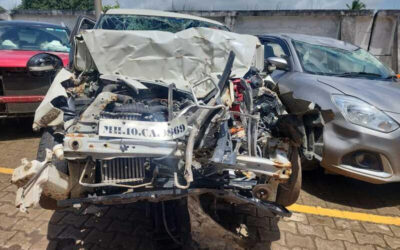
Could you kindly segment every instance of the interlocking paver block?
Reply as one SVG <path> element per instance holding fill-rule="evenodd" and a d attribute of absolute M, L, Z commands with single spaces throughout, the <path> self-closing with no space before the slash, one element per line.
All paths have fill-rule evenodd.
<path fill-rule="evenodd" d="M 29 208 L 28 213 L 23 213 L 18 211 L 18 214 L 17 212 L 16 217 L 22 217 L 31 219 L 35 219 L 41 216 L 45 210 L 40 208 L 32 208 L 34 209 L 30 209 Z"/>
<path fill-rule="evenodd" d="M 336 228 L 344 230 L 348 229 L 352 231 L 365 232 L 367 231 L 362 227 L 360 222 L 359 221 L 355 221 L 342 219 L 334 218 L 335 224 L 336 224 Z"/>
<path fill-rule="evenodd" d="M 299 247 L 309 249 L 315 249 L 315 246 L 313 241 L 311 237 L 310 236 L 306 236 L 294 235 L 290 233 L 286 233 L 286 242 L 287 246 L 292 247 Z"/>
<path fill-rule="evenodd" d="M 382 247 L 384 247 L 386 246 L 385 242 L 381 236 L 374 234 L 368 234 L 364 233 L 354 232 L 355 238 L 356 238 L 358 243 L 363 244 L 367 244 L 378 245 Z"/>
<path fill-rule="evenodd" d="M 14 248 L 23 250 L 27 250 L 31 247 L 32 243 L 30 242 L 31 240 L 31 238 L 23 233 L 21 232 L 17 232 L 11 239 L 6 242 L 3 246 L 7 248 Z"/>
<path fill-rule="evenodd" d="M 326 239 L 326 237 L 323 226 L 317 225 L 305 225 L 300 223 L 296 226 L 298 226 L 298 230 L 300 234 L 304 235 L 308 235 L 315 236 L 325 239 Z"/>
<path fill-rule="evenodd" d="M 391 236 L 393 236 L 393 234 L 391 230 L 387 225 L 371 223 L 363 222 L 362 224 L 364 228 L 365 228 L 367 232 L 372 233 L 380 233 L 385 234 Z"/>
<path fill-rule="evenodd" d="M 378 208 L 377 210 L 379 214 L 387 216 L 399 216 L 400 212 L 399 208 L 395 207 L 381 207 L 383 208 Z"/>
<path fill-rule="evenodd" d="M 400 227 L 398 226 L 390 225 L 390 227 L 392 231 L 395 235 L 396 237 L 400 237 Z"/>
<path fill-rule="evenodd" d="M 370 245 L 364 245 L 356 244 L 345 241 L 344 243 L 347 250 L 375 250 L 374 246 Z"/>
<path fill-rule="evenodd" d="M 35 241 L 29 250 L 41 250 L 48 249 L 49 245 L 49 241 L 45 236 Z"/>
<path fill-rule="evenodd" d="M 291 221 L 300 222 L 306 224 L 308 224 L 308 220 L 306 215 L 304 214 L 296 213 L 292 213 L 292 216 L 290 217 L 285 217 L 284 220 L 287 221 Z"/>
<path fill-rule="evenodd" d="M 318 225 L 327 226 L 332 228 L 336 227 L 335 226 L 333 219 L 329 217 L 322 216 L 318 216 L 314 215 L 315 216 L 309 216 L 309 221 L 310 225 Z"/>
<path fill-rule="evenodd" d="M 12 216 L 16 214 L 17 214 L 18 210 L 17 209 L 14 205 L 11 205 L 7 203 L 3 203 L 0 207 L 0 214 L 6 214 L 8 216 Z"/>
<path fill-rule="evenodd" d="M 278 226 L 281 231 L 292 232 L 290 233 L 297 234 L 296 224 L 295 222 L 287 221 L 280 220 L 278 223 Z"/>
<path fill-rule="evenodd" d="M 390 248 L 395 249 L 396 249 L 400 248 L 400 239 L 398 238 L 392 237 L 385 235 L 384 234 L 384 239 L 386 242 L 390 247 Z"/>
<path fill-rule="evenodd" d="M 342 240 L 351 242 L 355 243 L 356 241 L 351 231 L 349 230 L 340 230 L 334 229 L 327 227 L 325 227 L 325 231 L 327 235 L 328 239 L 333 240 Z"/>
<path fill-rule="evenodd" d="M 288 250 L 290 249 L 274 242 L 271 244 L 271 249 L 269 250 Z"/>
<path fill-rule="evenodd" d="M 49 225 L 47 222 L 40 223 L 42 222 L 38 221 L 36 222 L 38 226 L 36 230 L 34 231 L 37 231 L 39 235 L 44 235 L 45 237 L 48 233 Z"/>
<path fill-rule="evenodd" d="M 10 217 L 4 214 L 0 214 L 0 228 L 4 230 L 6 230 L 10 228 L 21 219 L 14 217 Z"/>
<path fill-rule="evenodd" d="M 38 231 L 39 226 L 43 223 L 42 222 L 38 222 L 33 220 L 29 220 L 25 218 L 24 218 L 15 223 L 15 224 L 12 229 L 16 231 L 22 231 L 27 234 L 31 234 L 34 231 Z"/>
<path fill-rule="evenodd" d="M 1 201 L 4 202 L 10 203 L 12 205 L 16 204 L 15 203 L 15 193 L 13 193 L 7 192 L 5 196 L 1 197 Z"/>
<path fill-rule="evenodd" d="M 34 219 L 34 220 L 39 221 L 44 221 L 48 222 L 53 216 L 54 215 L 54 211 L 50 210 L 47 210 L 43 209 L 43 211 L 40 215 L 35 218 Z"/>
<path fill-rule="evenodd" d="M 325 240 L 323 239 L 317 238 L 315 239 L 315 243 L 316 245 L 318 250 L 344 250 L 345 248 L 343 242 L 338 240 L 333 241 L 331 240 Z"/>
<path fill-rule="evenodd" d="M 14 235 L 16 234 L 16 231 L 8 231 L 0 230 L 0 246 L 1 246 L 9 239 Z"/>
<path fill-rule="evenodd" d="M 8 186 L 4 189 L 1 191 L 7 192 L 16 193 L 17 189 L 18 189 L 16 185 L 10 185 Z"/>

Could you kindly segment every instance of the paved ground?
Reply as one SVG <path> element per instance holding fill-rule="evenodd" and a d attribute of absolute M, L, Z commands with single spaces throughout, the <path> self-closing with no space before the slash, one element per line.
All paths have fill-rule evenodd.
<path fill-rule="evenodd" d="M 83 249 L 88 249 L 94 246 L 104 249 L 129 249 L 141 244 L 140 249 L 148 249 L 152 247 L 142 242 L 141 232 L 145 232 L 145 222 L 138 222 L 138 218 L 144 220 L 145 216 L 133 213 L 131 207 L 123 207 L 107 208 L 100 211 L 104 216 L 100 217 L 90 216 L 90 208 L 86 210 L 89 214 L 85 215 L 72 210 L 55 212 L 39 209 L 33 209 L 29 215 L 19 213 L 13 206 L 16 188 L 9 184 L 10 175 L 0 174 L 0 249 L 57 249 L 55 242 L 59 241 L 58 249 L 73 239 L 77 239 Z M 278 225 L 281 232 L 281 239 L 272 244 L 272 249 L 362 249 L 400 249 L 400 227 L 389 225 L 372 223 L 299 213 L 294 213 L 291 218 L 281 220 Z M 373 185 L 345 178 L 340 176 L 326 175 L 321 171 L 304 173 L 303 188 L 298 204 L 349 211 L 386 216 L 400 217 L 400 184 L 380 185 Z M 0 138 L 0 167 L 14 168 L 18 165 L 21 157 L 34 158 L 39 138 L 30 131 L 31 120 L 11 121 L 0 124 L 1 133 Z"/>

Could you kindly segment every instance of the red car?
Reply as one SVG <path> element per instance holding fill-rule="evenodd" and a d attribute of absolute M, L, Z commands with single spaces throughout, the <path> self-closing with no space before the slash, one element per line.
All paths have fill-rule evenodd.
<path fill-rule="evenodd" d="M 68 65 L 70 47 L 69 40 L 69 31 L 66 27 L 45 23 L 22 21 L 0 21 L 0 118 L 20 116 L 32 115 L 44 97 L 51 83 L 56 71 L 60 68 Z"/>

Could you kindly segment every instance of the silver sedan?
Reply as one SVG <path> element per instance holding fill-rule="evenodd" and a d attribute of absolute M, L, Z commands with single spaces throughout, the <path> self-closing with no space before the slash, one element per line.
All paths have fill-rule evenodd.
<path fill-rule="evenodd" d="M 292 113 L 306 108 L 310 101 L 319 107 L 324 113 L 324 118 L 329 121 L 323 129 L 316 127 L 311 138 L 313 147 L 308 151 L 316 153 L 303 156 L 303 167 L 308 168 L 316 166 L 316 162 L 329 171 L 373 183 L 400 182 L 400 86 L 395 73 L 366 51 L 354 45 L 330 38 L 295 34 L 269 34 L 258 36 L 264 45 L 266 59 L 277 67 L 271 76 L 278 85 L 282 100 Z"/>

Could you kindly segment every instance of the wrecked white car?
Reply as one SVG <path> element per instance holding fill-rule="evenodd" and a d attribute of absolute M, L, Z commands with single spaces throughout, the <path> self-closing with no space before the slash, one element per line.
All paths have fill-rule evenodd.
<path fill-rule="evenodd" d="M 219 224 L 232 231 L 236 238 L 248 246 L 279 238 L 279 233 L 273 224 L 254 223 L 257 219 L 276 221 L 279 216 L 287 216 L 291 213 L 284 207 L 294 203 L 298 197 L 301 184 L 301 169 L 298 152 L 306 147 L 306 128 L 303 123 L 304 115 L 288 115 L 276 94 L 272 80 L 264 72 L 264 49 L 257 37 L 208 28 L 191 28 L 175 33 L 156 31 L 87 30 L 75 38 L 75 51 L 72 71 L 62 69 L 57 75 L 45 98 L 36 112 L 33 126 L 35 130 L 44 130 L 38 153 L 38 159 L 33 161 L 23 160 L 22 165 L 15 170 L 12 181 L 19 187 L 15 204 L 23 211 L 38 205 L 50 209 L 72 206 L 77 207 L 85 204 L 110 205 L 140 201 L 159 202 L 189 199 L 197 204 Z M 314 125 L 320 121 L 319 112 L 311 110 L 306 116 L 313 117 Z M 252 222 L 252 226 L 243 231 L 238 229 Z"/>

